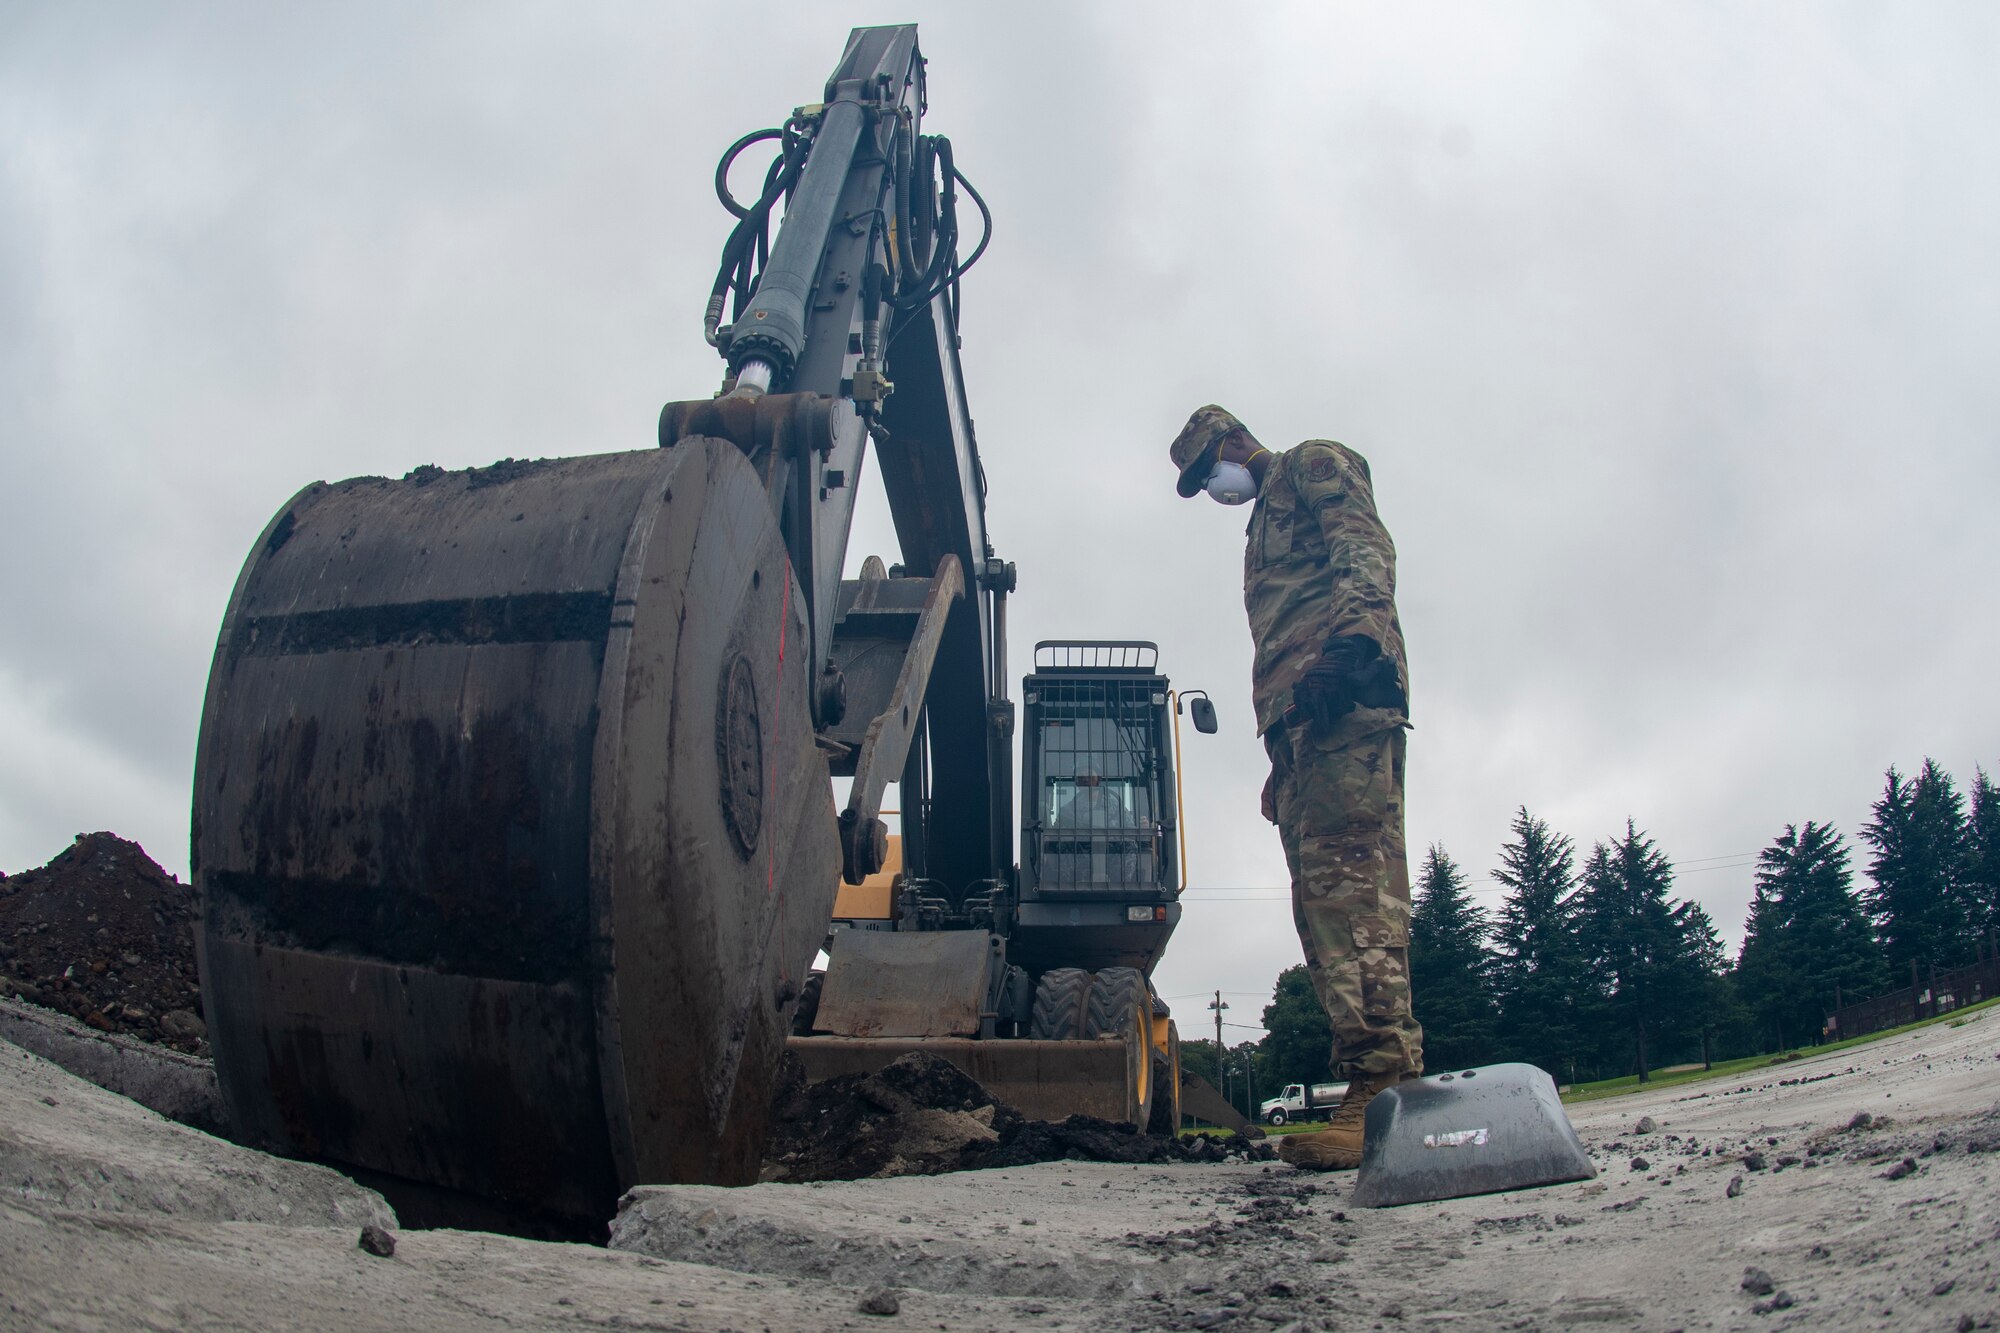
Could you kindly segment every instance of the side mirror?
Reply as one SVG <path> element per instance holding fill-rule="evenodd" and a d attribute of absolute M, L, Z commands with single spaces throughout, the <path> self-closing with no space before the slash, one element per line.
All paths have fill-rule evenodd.
<path fill-rule="evenodd" d="M 1205 695 L 1196 695 L 1189 700 L 1190 712 L 1195 729 L 1202 734 L 1215 734 L 1219 728 L 1215 708 L 1211 699 Z"/>

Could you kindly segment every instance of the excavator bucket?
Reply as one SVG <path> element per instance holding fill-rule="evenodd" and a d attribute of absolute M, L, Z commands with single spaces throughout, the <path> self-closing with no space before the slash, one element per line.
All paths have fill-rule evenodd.
<path fill-rule="evenodd" d="M 803 606 L 761 476 L 734 443 L 695 438 L 664 449 L 308 486 L 270 524 L 243 570 L 220 634 L 198 749 L 193 851 L 204 916 L 198 942 L 206 1016 L 231 1125 L 242 1140 L 558 1215 L 603 1219 L 622 1190 L 642 1181 L 746 1183 L 757 1177 L 772 1080 L 794 999 L 825 929 L 840 863 L 825 763 L 813 740 Z"/>
<path fill-rule="evenodd" d="M 1401 1084 L 1378 1095 L 1367 1107 L 1362 1157 L 1351 1201 L 1359 1207 L 1386 1207 L 1592 1179 L 1597 1171 L 1564 1113 L 1551 1076 L 1533 1065 L 1508 1063 L 1443 1074 Z"/>

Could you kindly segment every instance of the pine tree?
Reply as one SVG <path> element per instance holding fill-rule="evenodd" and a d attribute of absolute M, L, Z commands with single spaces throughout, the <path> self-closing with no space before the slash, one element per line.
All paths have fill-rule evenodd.
<path fill-rule="evenodd" d="M 1681 915 L 1680 964 L 1694 983 L 1686 1004 L 1691 1024 L 1699 1037 L 1703 1067 L 1712 1067 L 1716 1040 L 1738 1017 L 1738 1004 L 1722 940 L 1706 910 L 1690 900 Z"/>
<path fill-rule="evenodd" d="M 1582 873 L 1578 933 L 1582 952 L 1600 981 L 1606 1046 L 1621 1044 L 1619 1034 L 1629 1038 L 1638 1081 L 1646 1082 L 1660 1040 L 1693 1023 L 1694 1016 L 1686 1006 L 1700 986 L 1689 942 L 1691 904 L 1674 902 L 1670 896 L 1673 873 L 1668 857 L 1628 819 L 1626 835 L 1609 844 L 1597 843 Z"/>
<path fill-rule="evenodd" d="M 1787 934 L 1785 910 L 1774 889 L 1767 888 L 1761 870 L 1753 894 L 1735 973 L 1739 997 L 1755 1016 L 1761 1049 L 1786 1049 L 1788 1036 L 1797 1036 L 1800 1030 L 1793 1019 L 1802 980 L 1794 970 L 1795 957 Z"/>
<path fill-rule="evenodd" d="M 1273 999 L 1262 1011 L 1262 1022 L 1267 1033 L 1264 1043 L 1270 1079 L 1276 1087 L 1289 1082 L 1311 1083 L 1331 1081 L 1332 1036 L 1329 1021 L 1303 964 L 1294 964 L 1281 972 L 1274 987 Z"/>
<path fill-rule="evenodd" d="M 1987 932 L 2000 932 L 2000 789 L 1983 769 L 1976 770 L 1967 823 L 1968 850 L 1966 884 L 1975 926 Z"/>
<path fill-rule="evenodd" d="M 1832 826 L 1809 821 L 1802 829 L 1790 826 L 1759 855 L 1755 894 L 1738 969 L 1743 988 L 1759 1019 L 1761 1029 L 1779 1048 L 1811 1039 L 1820 1032 L 1825 1018 L 1841 1001 L 1865 998 L 1885 988 L 1886 976 L 1881 953 L 1853 888 L 1848 849 Z"/>
<path fill-rule="evenodd" d="M 1411 922 L 1409 963 L 1416 1014 L 1423 1027 L 1425 1066 L 1431 1070 L 1447 1070 L 1491 1062 L 1496 1036 L 1493 960 L 1486 943 L 1490 928 L 1485 911 L 1474 901 L 1465 876 L 1441 845 L 1431 846 L 1419 876 Z"/>
<path fill-rule="evenodd" d="M 1790 828 L 1760 859 L 1759 878 L 1770 875 L 1770 883 L 1785 905 L 1790 945 L 1802 991 L 1794 1019 L 1816 1032 L 1830 1013 L 1845 1001 L 1862 999 L 1885 990 L 1888 976 L 1880 949 L 1853 887 L 1848 850 L 1832 826 L 1809 823 L 1794 837 Z"/>
<path fill-rule="evenodd" d="M 1875 851 L 1868 868 L 1873 884 L 1864 896 L 1893 975 L 1900 976 L 1914 964 L 1920 968 L 1949 966 L 1971 956 L 1974 933 L 1967 909 L 1968 834 L 1963 801 L 1951 778 L 1927 758 L 1915 779 L 1907 781 L 1892 767 L 1887 771 L 1883 795 L 1872 807 L 1873 819 L 1863 827 L 1862 836 Z"/>
<path fill-rule="evenodd" d="M 1513 841 L 1503 846 L 1493 878 L 1509 891 L 1492 926 L 1499 998 L 1499 1047 L 1512 1058 L 1536 1064 L 1560 1081 L 1574 1081 L 1579 1043 L 1578 1021 L 1579 997 L 1589 983 L 1574 941 L 1575 883 L 1572 843 L 1521 807 L 1512 823 Z"/>

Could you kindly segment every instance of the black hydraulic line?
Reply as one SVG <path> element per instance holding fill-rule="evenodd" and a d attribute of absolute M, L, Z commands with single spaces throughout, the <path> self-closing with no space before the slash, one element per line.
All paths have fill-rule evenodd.
<path fill-rule="evenodd" d="M 990 209 L 978 191 L 964 175 L 954 167 L 953 176 L 975 203 L 981 214 L 983 230 L 980 241 L 970 256 L 954 269 L 951 280 L 955 284 L 961 276 L 971 268 L 985 252 L 992 237 L 992 217 Z"/>
<path fill-rule="evenodd" d="M 838 211 L 838 204 L 866 126 L 867 113 L 859 102 L 842 100 L 828 106 L 794 189 L 784 225 L 758 278 L 751 300 L 736 319 L 728 350 L 730 370 L 738 374 L 747 360 L 761 360 L 773 367 L 775 388 L 788 378 L 804 346 L 806 303 Z"/>
<path fill-rule="evenodd" d="M 938 202 L 936 229 L 932 251 L 922 272 L 906 283 L 897 304 L 903 309 L 914 309 L 926 304 L 937 294 L 940 274 L 949 271 L 955 257 L 958 232 L 955 193 L 952 189 L 951 149 L 948 139 L 934 135 L 933 141 L 937 163 L 944 177 L 946 187 Z"/>
<path fill-rule="evenodd" d="M 739 317 L 751 296 L 760 271 L 768 260 L 769 217 L 780 199 L 790 195 L 801 172 L 808 142 L 795 118 L 781 130 L 759 130 L 736 141 L 719 162 L 716 179 L 718 198 L 739 221 L 724 244 L 723 254 L 704 317 L 704 337 L 712 346 L 717 344 L 722 312 L 729 297 L 734 296 L 734 316 Z M 783 138 L 782 153 L 768 166 L 757 202 L 745 209 L 727 190 L 727 174 L 734 159 L 746 146 L 775 137 Z"/>
<path fill-rule="evenodd" d="M 896 276 L 898 289 L 916 283 L 919 277 L 916 237 L 916 211 L 915 172 L 917 153 L 907 121 L 898 124 L 895 139 L 894 177 L 895 183 L 895 208 Z"/>
<path fill-rule="evenodd" d="M 954 290 L 962 277 L 985 252 L 992 238 L 992 215 L 989 207 L 976 189 L 953 162 L 950 141 L 942 136 L 934 136 L 937 166 L 946 183 L 939 205 L 937 233 L 930 261 L 914 290 L 907 290 L 895 300 L 898 309 L 909 310 L 927 304 L 938 296 L 950 294 L 948 302 L 954 328 L 957 322 L 957 297 Z M 963 186 L 979 210 L 982 220 L 982 235 L 971 255 L 961 262 L 957 258 L 958 229 L 955 186 Z"/>
<path fill-rule="evenodd" d="M 739 219 L 749 217 L 751 209 L 739 204 L 731 195 L 728 185 L 728 174 L 737 156 L 746 148 L 756 143 L 773 139 L 782 139 L 786 132 L 780 128 L 767 128 L 744 135 L 732 144 L 721 157 L 715 173 L 715 187 L 718 199 L 730 214 Z"/>

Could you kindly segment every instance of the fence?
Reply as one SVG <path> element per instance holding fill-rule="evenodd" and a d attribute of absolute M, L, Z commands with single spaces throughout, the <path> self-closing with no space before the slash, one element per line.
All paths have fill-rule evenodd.
<path fill-rule="evenodd" d="M 1905 988 L 1836 1009 L 1827 1019 L 1825 1038 L 1835 1040 L 1860 1036 L 1943 1014 L 2000 995 L 2000 954 L 1989 931 L 1978 961 L 1971 965 L 1950 970 L 1922 969 L 1913 961 L 1911 965 L 1911 984 Z"/>

